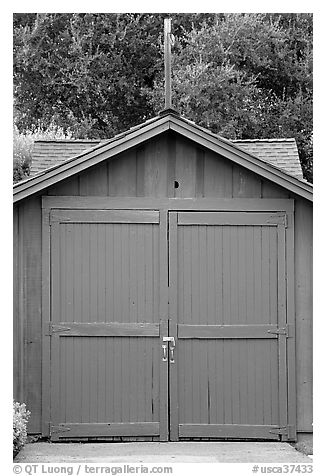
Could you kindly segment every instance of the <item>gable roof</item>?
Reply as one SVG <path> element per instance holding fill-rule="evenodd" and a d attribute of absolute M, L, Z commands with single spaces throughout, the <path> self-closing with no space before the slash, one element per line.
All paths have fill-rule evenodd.
<path fill-rule="evenodd" d="M 260 159 L 272 164 L 299 179 L 303 179 L 302 171 L 297 147 L 295 139 L 289 138 L 284 139 L 265 139 L 243 140 L 231 140 L 231 142 Z M 52 166 L 60 164 L 70 158 L 78 155 L 82 152 L 98 145 L 107 142 L 102 140 L 37 140 L 34 144 L 32 162 L 30 172 L 32 176 Z"/>
<path fill-rule="evenodd" d="M 223 138 L 169 110 L 108 140 L 80 153 L 76 156 L 70 158 L 59 164 L 46 169 L 31 177 L 14 185 L 14 203 L 32 194 L 42 190 L 54 184 L 118 154 L 166 131 L 171 130 L 227 158 L 233 162 L 305 198 L 312 201 L 312 185 L 302 179 L 296 178 L 272 164 L 264 161 L 243 149 L 236 143 Z"/>

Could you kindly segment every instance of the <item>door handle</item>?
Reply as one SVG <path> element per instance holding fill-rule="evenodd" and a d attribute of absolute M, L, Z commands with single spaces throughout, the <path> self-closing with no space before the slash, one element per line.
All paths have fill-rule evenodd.
<path fill-rule="evenodd" d="M 168 343 L 169 345 L 170 354 L 169 361 L 171 363 L 175 363 L 174 354 L 175 344 L 175 340 L 174 336 L 163 336 L 162 340 L 163 340 L 164 343 Z M 163 344 L 162 346 L 163 350 L 163 359 L 161 360 L 165 361 L 167 360 L 166 355 L 167 348 L 167 344 Z"/>
<path fill-rule="evenodd" d="M 171 344 L 170 349 L 170 360 L 169 358 L 170 363 L 175 363 L 174 356 L 174 352 L 175 346 L 172 346 Z"/>
<path fill-rule="evenodd" d="M 163 343 L 162 347 L 163 351 L 163 354 L 162 361 L 165 362 L 167 361 L 167 345 L 164 345 Z"/>

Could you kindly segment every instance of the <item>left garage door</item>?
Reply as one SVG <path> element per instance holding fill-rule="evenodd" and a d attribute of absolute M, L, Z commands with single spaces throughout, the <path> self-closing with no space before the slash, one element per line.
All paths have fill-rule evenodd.
<path fill-rule="evenodd" d="M 167 242 L 162 243 L 162 221 L 157 211 L 96 210 L 52 210 L 50 218 L 51 236 L 51 265 L 50 280 L 51 312 L 49 329 L 51 350 L 51 415 L 50 432 L 52 440 L 89 437 L 98 438 L 117 436 L 130 437 L 148 437 L 167 440 L 167 364 L 162 361 L 160 339 L 167 334 L 167 322 L 159 319 L 165 293 L 162 289 L 164 273 L 162 259 Z"/>

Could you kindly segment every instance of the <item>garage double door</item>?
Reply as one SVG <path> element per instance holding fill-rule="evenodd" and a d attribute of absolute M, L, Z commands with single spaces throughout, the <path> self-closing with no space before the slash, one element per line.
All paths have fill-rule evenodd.
<path fill-rule="evenodd" d="M 285 219 L 284 213 L 252 212 L 174 212 L 145 210 L 52 210 L 50 214 L 50 372 L 50 434 L 53 441 L 74 438 L 149 438 L 162 441 L 197 438 L 249 438 L 278 439 L 281 434 L 288 436 L 287 359 Z"/>

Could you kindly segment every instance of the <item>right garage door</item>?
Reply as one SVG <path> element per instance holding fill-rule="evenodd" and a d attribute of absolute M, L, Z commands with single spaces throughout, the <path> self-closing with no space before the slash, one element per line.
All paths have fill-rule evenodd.
<path fill-rule="evenodd" d="M 176 335 L 174 357 L 170 363 L 170 436 L 172 440 L 187 438 L 248 438 L 279 439 L 280 435 L 287 436 L 287 421 L 286 290 L 285 217 L 283 213 L 193 212 L 172 212 L 170 216 L 169 241 L 170 271 L 170 335 Z"/>

